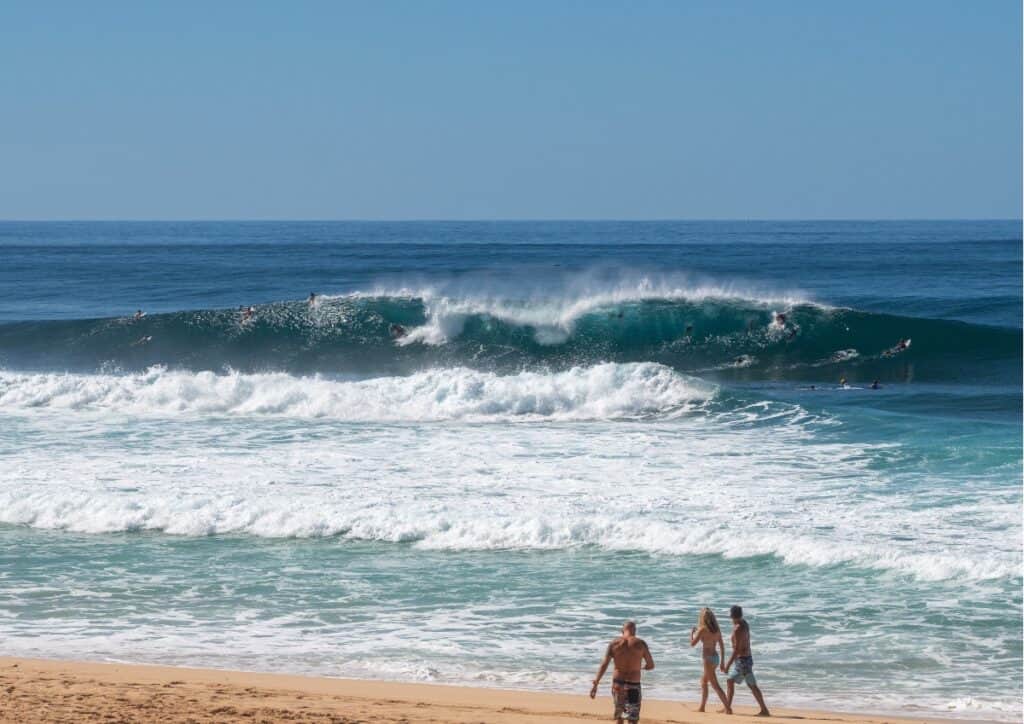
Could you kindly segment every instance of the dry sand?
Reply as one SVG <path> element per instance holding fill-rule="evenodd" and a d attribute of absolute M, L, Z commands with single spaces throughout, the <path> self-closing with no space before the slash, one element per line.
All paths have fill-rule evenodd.
<path fill-rule="evenodd" d="M 611 721 L 611 703 L 605 683 L 596 702 L 584 696 L 506 691 L 480 688 L 383 682 L 138 665 L 0 658 L 0 722 L 331 722 L 335 723 L 374 722 L 416 723 L 427 722 L 558 724 L 577 721 Z M 753 720 L 754 709 L 738 707 L 736 716 L 697 713 L 693 703 L 644 700 L 642 722 L 688 722 L 710 724 Z M 942 719 L 906 719 L 882 716 L 863 716 L 787 710 L 776 710 L 773 720 L 805 724 L 847 722 L 949 722 Z"/>

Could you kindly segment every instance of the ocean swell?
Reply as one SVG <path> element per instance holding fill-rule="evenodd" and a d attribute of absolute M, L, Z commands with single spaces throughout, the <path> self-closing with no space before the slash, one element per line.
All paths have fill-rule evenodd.
<path fill-rule="evenodd" d="M 743 297 L 718 288 L 673 288 L 638 285 L 570 296 L 516 298 L 444 295 L 425 290 L 403 289 L 322 298 L 312 307 L 301 301 L 259 305 L 249 319 L 237 310 L 200 310 L 151 315 L 141 318 L 19 322 L 0 325 L 0 365 L 19 369 L 95 371 L 109 367 L 138 372 L 154 365 L 193 370 L 279 371 L 305 374 L 402 375 L 433 367 L 463 367 L 507 373 L 528 368 L 564 370 L 604 362 L 657 362 L 682 372 L 731 371 L 748 379 L 833 379 L 838 371 L 861 370 L 866 378 L 903 374 L 907 363 L 915 364 L 917 380 L 945 380 L 969 363 L 977 380 L 991 371 L 1004 375 L 1020 365 L 1021 330 L 822 306 L 796 297 Z M 900 339 L 912 339 L 911 348 L 897 354 L 889 353 Z"/>

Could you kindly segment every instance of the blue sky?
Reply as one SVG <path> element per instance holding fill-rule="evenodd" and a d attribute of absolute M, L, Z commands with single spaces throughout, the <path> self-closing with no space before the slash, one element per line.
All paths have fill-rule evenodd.
<path fill-rule="evenodd" d="M 1019 218 L 1021 214 L 1021 5 L 1017 1 L 748 2 L 103 2 L 4 2 L 0 11 L 0 219 L 139 219 L 724 218 Z"/>

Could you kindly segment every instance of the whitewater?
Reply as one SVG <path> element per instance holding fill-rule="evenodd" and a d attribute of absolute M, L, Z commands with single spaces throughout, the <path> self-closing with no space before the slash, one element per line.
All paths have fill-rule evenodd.
<path fill-rule="evenodd" d="M 773 702 L 840 709 L 1020 720 L 1020 684 L 992 677 L 992 660 L 1018 671 L 1021 663 L 1020 225 L 997 222 L 837 223 L 225 224 L 0 224 L 0 633 L 10 655 L 122 660 L 581 692 L 618 622 L 636 617 L 659 658 L 648 691 L 659 698 L 693 697 L 700 664 L 685 641 L 699 606 L 744 605 L 754 629 L 759 678 Z M 523 664 L 555 646 L 561 653 L 545 670 Z"/>

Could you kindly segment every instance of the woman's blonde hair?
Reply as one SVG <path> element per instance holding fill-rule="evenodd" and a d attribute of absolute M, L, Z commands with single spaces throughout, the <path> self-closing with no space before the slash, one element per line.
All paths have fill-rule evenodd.
<path fill-rule="evenodd" d="M 719 633 L 720 629 L 713 611 L 709 607 L 703 607 L 700 611 L 698 618 L 698 627 L 701 629 L 705 629 L 714 634 Z"/>

